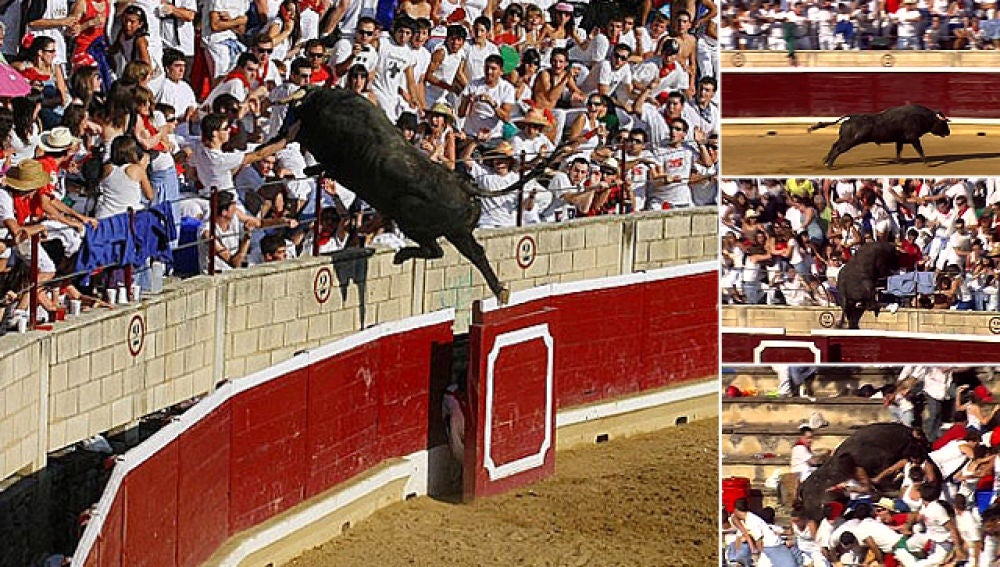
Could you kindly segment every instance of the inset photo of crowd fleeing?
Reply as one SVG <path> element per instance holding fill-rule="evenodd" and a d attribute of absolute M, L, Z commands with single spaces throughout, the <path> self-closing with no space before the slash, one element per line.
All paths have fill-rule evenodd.
<path fill-rule="evenodd" d="M 724 363 L 818 361 L 868 363 L 902 363 L 916 361 L 988 361 L 1000 358 L 997 265 L 1000 254 L 1000 187 L 996 178 L 905 179 L 901 178 L 760 178 L 723 180 L 720 228 L 722 343 Z"/>
<path fill-rule="evenodd" d="M 996 368 L 976 366 L 769 366 L 722 368 L 722 476 L 721 485 L 723 566 L 732 567 L 836 567 L 994 566 L 1000 551 L 1000 504 L 996 503 L 1000 461 L 995 430 L 1000 424 L 996 396 L 1000 394 Z"/>

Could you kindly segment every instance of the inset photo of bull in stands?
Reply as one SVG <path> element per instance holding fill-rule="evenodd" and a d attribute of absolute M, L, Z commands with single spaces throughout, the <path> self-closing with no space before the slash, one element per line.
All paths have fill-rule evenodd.
<path fill-rule="evenodd" d="M 726 567 L 935 566 L 995 566 L 1000 558 L 1000 506 L 997 499 L 1000 447 L 994 433 L 1000 424 L 997 371 L 991 367 L 919 366 L 775 366 L 723 367 L 721 463 L 722 551 Z"/>
<path fill-rule="evenodd" d="M 1000 307 L 997 273 L 1000 254 L 1000 178 L 756 178 L 722 179 L 720 196 L 722 363 L 887 363 L 936 362 L 992 363 L 1000 359 Z"/>

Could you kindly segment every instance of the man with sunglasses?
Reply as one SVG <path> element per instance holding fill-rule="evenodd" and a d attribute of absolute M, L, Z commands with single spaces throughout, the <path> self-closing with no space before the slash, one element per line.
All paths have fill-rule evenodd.
<path fill-rule="evenodd" d="M 326 50 L 321 40 L 315 38 L 307 41 L 304 47 L 305 55 L 309 62 L 312 70 L 309 84 L 321 86 L 331 86 L 336 79 L 335 71 L 326 63 L 327 55 Z"/>
<path fill-rule="evenodd" d="M 583 88 L 587 92 L 591 92 L 596 89 L 602 95 L 607 95 L 616 101 L 629 100 L 633 91 L 633 80 L 631 67 L 627 64 L 633 50 L 627 44 L 619 43 L 613 49 L 609 60 L 599 62 L 595 73 L 591 74 L 590 79 Z"/>
<path fill-rule="evenodd" d="M 689 183 L 694 163 L 711 165 L 711 157 L 704 143 L 706 139 L 704 133 L 696 133 L 696 146 L 685 141 L 689 130 L 688 124 L 682 118 L 674 118 L 669 123 L 671 135 L 669 144 L 659 152 L 662 165 L 654 181 L 648 188 L 647 210 L 656 210 L 691 206 L 693 202 Z"/>
<path fill-rule="evenodd" d="M 378 53 L 376 45 L 376 40 L 378 32 L 378 23 L 372 18 L 363 15 L 358 21 L 353 37 L 346 36 L 337 41 L 334 45 L 330 64 L 335 70 L 338 77 L 346 74 L 351 67 L 357 64 L 363 65 L 370 73 L 374 70 L 378 60 Z"/>
<path fill-rule="evenodd" d="M 271 58 L 274 51 L 274 42 L 270 35 L 265 30 L 255 36 L 252 52 L 258 59 L 259 63 L 257 73 L 251 77 L 251 84 L 255 87 L 265 87 L 268 91 L 272 90 L 283 82 L 281 73 Z"/>

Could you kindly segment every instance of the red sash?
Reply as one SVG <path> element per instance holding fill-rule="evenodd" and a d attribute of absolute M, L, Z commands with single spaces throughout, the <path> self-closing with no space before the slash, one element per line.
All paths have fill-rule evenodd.
<path fill-rule="evenodd" d="M 233 79 L 238 79 L 242 82 L 248 93 L 253 90 L 250 82 L 241 69 L 237 68 L 232 71 L 225 77 L 224 81 L 227 82 Z"/>
<path fill-rule="evenodd" d="M 147 115 L 140 115 L 142 119 L 145 130 L 149 133 L 153 135 L 159 135 L 158 129 L 152 124 L 151 118 Z M 159 152 L 163 152 L 167 151 L 165 144 L 161 141 L 156 145 L 152 149 Z"/>

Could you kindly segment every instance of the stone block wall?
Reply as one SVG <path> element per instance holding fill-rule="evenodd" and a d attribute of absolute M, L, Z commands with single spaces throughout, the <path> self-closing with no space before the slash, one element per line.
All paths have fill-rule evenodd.
<path fill-rule="evenodd" d="M 241 377 L 291 358 L 294 354 L 377 324 L 451 307 L 456 309 L 455 333 L 467 331 L 473 302 L 491 295 L 478 271 L 445 242 L 444 258 L 393 264 L 393 250 L 378 250 L 368 256 L 345 258 L 306 258 L 219 274 L 215 277 L 199 276 L 168 286 L 161 294 L 136 304 L 91 312 L 66 323 L 59 323 L 54 331 L 0 338 L 0 477 L 41 469 L 47 453 L 102 432 L 134 424 L 140 417 L 213 390 L 220 381 Z M 515 291 L 555 282 L 577 281 L 674 265 L 715 260 L 717 216 L 716 208 L 693 209 L 585 219 L 561 225 L 538 225 L 477 233 L 499 277 Z M 319 285 L 323 271 L 330 273 L 326 285 Z M 138 316 L 145 333 L 136 333 Z M 141 349 L 135 335 L 142 334 Z"/>
<path fill-rule="evenodd" d="M 44 462 L 45 452 L 41 445 L 42 436 L 39 431 L 45 420 L 41 419 L 44 376 L 47 366 L 41 363 L 43 351 L 49 346 L 28 335 L 9 335 L 1 339 L 6 347 L 0 367 L 0 477 L 5 477 L 24 468 L 26 473 L 41 467 Z"/>

